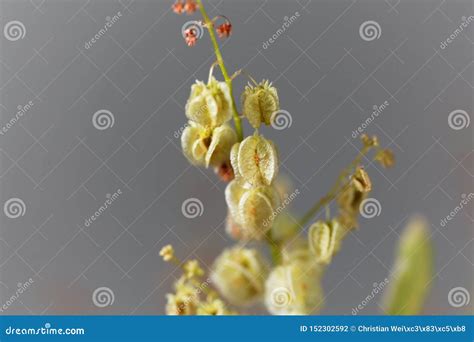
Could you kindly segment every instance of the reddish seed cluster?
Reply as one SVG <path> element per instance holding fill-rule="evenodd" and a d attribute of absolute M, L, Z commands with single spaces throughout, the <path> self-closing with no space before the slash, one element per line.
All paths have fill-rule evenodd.
<path fill-rule="evenodd" d="M 219 37 L 222 38 L 226 38 L 230 36 L 232 30 L 232 26 L 230 22 L 228 21 L 226 21 L 226 22 L 218 26 L 216 30 Z"/>
<path fill-rule="evenodd" d="M 172 6 L 173 11 L 177 14 L 182 14 L 186 12 L 188 14 L 192 14 L 198 9 L 198 4 L 193 0 L 177 0 Z M 216 28 L 216 32 L 219 38 L 225 38 L 229 37 L 232 32 L 232 25 L 228 19 L 224 16 L 219 15 L 211 21 L 214 28 L 214 24 L 215 20 L 220 18 L 226 21 L 222 24 L 218 25 Z M 193 27 L 188 29 L 184 31 L 184 38 L 187 45 L 191 47 L 197 43 L 199 33 L 197 29 Z"/>
<path fill-rule="evenodd" d="M 195 1 L 191 0 L 187 0 L 185 1 L 181 0 L 177 0 L 172 6 L 173 11 L 177 14 L 182 14 L 185 12 L 189 15 L 194 13 L 197 10 L 198 6 Z"/>
<path fill-rule="evenodd" d="M 190 47 L 194 46 L 196 43 L 198 39 L 198 33 L 196 28 L 192 27 L 184 31 L 184 37 L 186 44 Z"/>

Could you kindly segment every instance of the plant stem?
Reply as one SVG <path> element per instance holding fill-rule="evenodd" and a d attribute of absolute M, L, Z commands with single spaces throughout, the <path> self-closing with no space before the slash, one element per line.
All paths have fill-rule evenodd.
<path fill-rule="evenodd" d="M 269 231 L 266 236 L 266 240 L 270 249 L 272 260 L 274 264 L 275 265 L 279 265 L 281 262 L 281 252 L 280 247 L 273 239 L 271 235 L 271 231 Z"/>
<path fill-rule="evenodd" d="M 371 148 L 369 147 L 364 147 L 348 167 L 347 167 L 339 174 L 338 178 L 333 186 L 329 192 L 317 202 L 314 206 L 310 208 L 302 218 L 295 224 L 295 228 L 301 228 L 305 226 L 319 211 L 323 206 L 329 205 L 348 184 L 344 182 L 350 173 L 355 169 L 362 159 L 367 153 Z"/>
<path fill-rule="evenodd" d="M 225 81 L 229 89 L 230 94 L 232 101 L 233 118 L 236 131 L 239 141 L 242 141 L 243 137 L 243 132 L 242 127 L 241 120 L 239 116 L 233 94 L 232 80 L 225 66 L 223 58 L 215 35 L 213 22 L 210 19 L 203 5 L 202 0 L 197 0 L 198 5 L 201 13 L 203 17 L 206 28 L 207 27 L 217 60 Z"/>

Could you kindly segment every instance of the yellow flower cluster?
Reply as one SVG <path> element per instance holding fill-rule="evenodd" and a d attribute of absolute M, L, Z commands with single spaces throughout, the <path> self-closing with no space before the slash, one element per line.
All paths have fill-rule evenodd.
<path fill-rule="evenodd" d="M 167 302 L 165 310 L 167 315 L 229 315 L 236 313 L 229 309 L 225 304 L 218 296 L 216 292 L 210 288 L 210 280 L 201 278 L 205 274 L 197 260 L 190 260 L 182 264 L 183 274 L 174 284 L 175 292 L 166 295 Z M 160 251 L 165 260 L 173 260 L 180 264 L 178 259 L 174 255 L 173 249 L 169 244 Z M 171 255 L 171 259 L 167 257 Z"/>

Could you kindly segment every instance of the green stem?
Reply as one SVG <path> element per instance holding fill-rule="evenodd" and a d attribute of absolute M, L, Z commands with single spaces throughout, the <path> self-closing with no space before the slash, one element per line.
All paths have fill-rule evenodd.
<path fill-rule="evenodd" d="M 198 5 L 201 13 L 203 17 L 205 25 L 208 29 L 209 33 L 216 57 L 225 81 L 229 89 L 232 101 L 233 118 L 237 135 L 240 142 L 243 138 L 243 133 L 241 121 L 234 98 L 233 93 L 232 80 L 227 71 L 214 31 L 214 24 L 210 19 L 203 5 L 202 0 L 197 0 Z"/>
<path fill-rule="evenodd" d="M 370 147 L 364 147 L 348 167 L 347 167 L 339 174 L 338 178 L 333 186 L 329 192 L 317 202 L 314 206 L 309 209 L 306 213 L 295 225 L 295 229 L 301 228 L 308 224 L 311 220 L 320 210 L 323 206 L 329 205 L 348 184 L 344 182 L 351 173 L 357 166 L 370 149 Z"/>
<path fill-rule="evenodd" d="M 269 231 L 266 236 L 266 240 L 270 249 L 272 260 L 274 264 L 275 265 L 279 265 L 281 262 L 281 248 L 273 239 L 271 235 L 271 231 Z"/>

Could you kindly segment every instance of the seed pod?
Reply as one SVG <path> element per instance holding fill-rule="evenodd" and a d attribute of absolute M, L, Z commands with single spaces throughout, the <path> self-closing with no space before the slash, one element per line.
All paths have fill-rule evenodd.
<path fill-rule="evenodd" d="M 186 105 L 185 111 L 188 118 L 202 126 L 214 128 L 221 125 L 230 120 L 232 115 L 231 106 L 232 102 L 229 89 L 225 82 L 218 82 L 215 78 L 211 78 L 208 84 L 198 81 L 191 87 L 191 93 Z"/>
<path fill-rule="evenodd" d="M 237 246 L 223 251 L 221 255 L 216 259 L 212 267 L 211 276 L 212 281 L 223 296 L 231 303 L 235 305 L 248 305 L 254 302 L 262 296 L 264 291 L 264 282 L 268 273 L 268 268 L 262 256 L 257 250 L 245 248 Z"/>
<path fill-rule="evenodd" d="M 226 125 L 221 126 L 211 130 L 193 122 L 190 122 L 189 126 L 185 128 L 181 137 L 181 141 L 183 153 L 192 164 L 210 166 L 221 166 L 224 162 L 228 161 L 231 147 L 236 142 L 237 137 L 233 129 Z"/>
<path fill-rule="evenodd" d="M 342 230 L 337 220 L 333 220 L 328 222 L 318 221 L 310 227 L 308 235 L 309 245 L 312 252 L 316 258 L 316 262 L 324 264 L 329 264 L 333 256 L 338 249 L 341 238 Z"/>
<path fill-rule="evenodd" d="M 235 179 L 229 183 L 226 188 L 225 193 L 225 197 L 229 212 L 233 220 L 231 221 L 235 224 L 240 225 L 242 224 L 242 220 L 240 216 L 239 206 L 240 200 L 245 192 L 244 183 L 239 179 Z"/>
<path fill-rule="evenodd" d="M 260 124 L 263 123 L 270 126 L 272 114 L 280 109 L 279 104 L 279 100 L 276 88 L 273 87 L 269 81 L 265 80 L 255 86 L 250 84 L 246 86 L 242 96 L 242 102 L 243 114 L 254 128 L 259 128 Z"/>
<path fill-rule="evenodd" d="M 236 143 L 232 146 L 230 154 L 230 159 L 231 165 L 233 169 L 235 178 L 239 178 L 241 176 L 239 172 L 238 165 L 238 154 L 240 143 Z"/>
<path fill-rule="evenodd" d="M 238 208 L 239 212 L 238 216 L 241 220 L 241 224 L 244 236 L 250 239 L 254 239 L 259 240 L 263 238 L 268 230 L 270 230 L 276 216 L 275 208 L 277 208 L 279 204 L 279 199 L 278 194 L 273 187 L 263 186 L 262 187 L 252 188 L 245 191 L 240 199 Z"/>
<path fill-rule="evenodd" d="M 354 173 L 352 177 L 352 181 L 357 190 L 363 193 L 365 193 L 370 192 L 372 188 L 372 184 L 370 179 L 366 171 L 362 167 L 358 167 Z"/>
<path fill-rule="evenodd" d="M 318 312 L 324 301 L 320 281 L 321 272 L 314 264 L 296 261 L 289 264 L 277 267 L 272 270 L 265 284 L 265 305 L 269 312 L 275 315 L 305 315 L 314 314 Z"/>
<path fill-rule="evenodd" d="M 211 131 L 204 128 L 204 127 L 194 123 L 195 122 L 190 122 L 189 126 L 186 127 L 183 132 L 181 138 L 181 143 L 184 154 L 191 163 L 197 165 L 204 164 L 205 155 L 210 144 L 211 138 Z"/>
<path fill-rule="evenodd" d="M 240 143 L 237 159 L 239 172 L 246 181 L 255 186 L 258 185 L 270 185 L 277 175 L 278 173 L 278 156 L 274 143 L 258 135 L 254 135 L 246 138 L 245 140 Z"/>
<path fill-rule="evenodd" d="M 219 166 L 223 163 L 229 160 L 230 151 L 232 147 L 237 141 L 237 136 L 234 130 L 230 126 L 224 125 L 214 129 L 212 133 L 212 139 L 205 157 L 206 168 L 210 165 Z"/>

